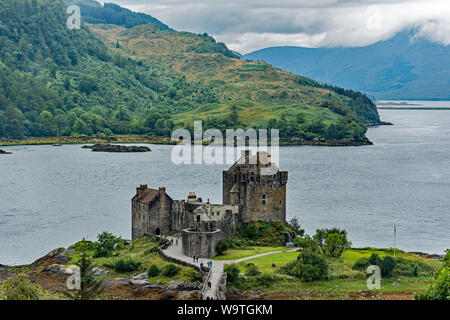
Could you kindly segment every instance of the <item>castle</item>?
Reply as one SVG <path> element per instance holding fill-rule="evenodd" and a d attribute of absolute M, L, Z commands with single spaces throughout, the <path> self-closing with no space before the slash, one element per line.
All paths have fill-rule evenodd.
<path fill-rule="evenodd" d="M 191 191 L 186 200 L 173 200 L 166 192 L 166 188 L 152 189 L 143 184 L 137 188 L 136 194 L 132 199 L 132 240 L 139 238 L 175 232 L 182 232 L 183 253 L 188 256 L 211 257 L 216 255 L 216 244 L 221 240 L 231 235 L 239 225 L 254 221 L 271 221 L 286 222 L 286 186 L 289 174 L 285 171 L 280 171 L 275 163 L 272 163 L 270 154 L 262 151 L 253 156 L 249 150 L 243 150 L 240 159 L 228 170 L 223 172 L 223 204 L 212 204 L 208 201 L 204 202 Z"/>

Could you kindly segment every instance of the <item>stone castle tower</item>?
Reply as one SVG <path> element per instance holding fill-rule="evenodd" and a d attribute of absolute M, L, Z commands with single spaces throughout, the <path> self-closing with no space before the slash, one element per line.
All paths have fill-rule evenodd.
<path fill-rule="evenodd" d="M 250 150 L 244 150 L 240 159 L 228 170 L 223 172 L 223 205 L 240 205 L 240 215 L 243 223 L 260 220 L 286 222 L 286 186 L 288 178 L 288 171 L 280 171 L 275 163 L 272 163 L 270 154 L 263 152 L 258 152 L 257 155 L 251 155 Z"/>

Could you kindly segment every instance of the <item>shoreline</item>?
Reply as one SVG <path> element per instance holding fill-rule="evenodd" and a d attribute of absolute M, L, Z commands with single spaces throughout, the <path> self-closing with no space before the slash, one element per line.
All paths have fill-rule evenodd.
<path fill-rule="evenodd" d="M 172 145 L 176 145 L 178 142 L 172 141 L 170 137 L 133 136 L 120 136 L 104 137 L 63 137 L 59 138 L 53 137 L 35 137 L 19 139 L 0 139 L 0 147 L 13 146 L 53 145 L 57 145 L 96 144 L 112 143 L 113 144 L 149 144 Z M 279 144 L 281 146 L 326 146 L 330 147 L 343 146 L 361 146 L 374 145 L 368 138 L 329 140 L 316 138 L 312 140 L 308 140 L 296 138 L 289 139 L 280 139 Z M 208 145 L 210 141 L 203 141 L 203 145 Z M 383 123 L 372 126 L 384 125 L 388 125 Z M 270 145 L 270 141 L 268 141 L 268 145 Z"/>

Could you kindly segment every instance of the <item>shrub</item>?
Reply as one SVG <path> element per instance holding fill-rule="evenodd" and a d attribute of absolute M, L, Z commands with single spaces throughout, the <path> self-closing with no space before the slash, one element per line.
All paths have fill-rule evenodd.
<path fill-rule="evenodd" d="M 450 271 L 449 267 L 444 265 L 444 266 L 436 272 L 435 277 L 436 282 L 429 287 L 424 293 L 415 293 L 415 300 L 450 300 Z"/>
<path fill-rule="evenodd" d="M 164 275 L 166 277 L 173 277 L 177 275 L 181 270 L 181 268 L 173 264 L 167 264 L 162 270 L 162 275 Z"/>
<path fill-rule="evenodd" d="M 275 278 L 272 274 L 268 273 L 261 273 L 257 278 L 261 285 L 265 286 L 269 286 L 276 280 Z"/>
<path fill-rule="evenodd" d="M 226 241 L 222 240 L 221 240 L 217 243 L 216 247 L 216 251 L 218 255 L 223 255 L 228 248 Z"/>
<path fill-rule="evenodd" d="M 238 280 L 240 271 L 239 267 L 235 264 L 224 265 L 224 270 L 227 274 L 227 282 L 231 283 L 235 283 Z"/>
<path fill-rule="evenodd" d="M 328 265 L 324 257 L 316 252 L 310 250 L 306 250 L 300 253 L 295 263 L 292 267 L 288 274 L 293 275 L 297 277 L 302 281 L 306 282 L 310 282 L 327 278 L 328 274 Z"/>
<path fill-rule="evenodd" d="M 106 231 L 98 235 L 98 239 L 97 242 L 94 247 L 94 257 L 108 257 L 112 255 L 112 253 L 115 249 L 122 248 L 124 245 L 123 239 L 119 237 L 117 237 L 110 233 Z"/>
<path fill-rule="evenodd" d="M 155 277 L 159 275 L 161 271 L 155 264 L 153 264 L 149 267 L 148 272 L 148 276 L 151 277 Z"/>
<path fill-rule="evenodd" d="M 196 270 L 191 270 L 188 275 L 189 278 L 191 282 L 201 282 L 203 279 L 203 275 L 199 272 Z"/>
<path fill-rule="evenodd" d="M 252 263 L 250 263 L 246 266 L 248 267 L 246 274 L 248 276 L 257 276 L 261 274 L 261 273 L 258 269 L 256 265 Z"/>
<path fill-rule="evenodd" d="M 108 265 L 108 267 L 112 267 L 116 272 L 129 272 L 136 271 L 140 267 L 141 263 L 133 260 L 130 258 L 122 258 L 118 260 L 113 264 L 112 265 Z"/>
<path fill-rule="evenodd" d="M 9 300 L 39 300 L 39 289 L 34 283 L 27 279 L 25 274 L 22 273 L 11 277 L 7 280 L 0 284 L 0 300 L 4 299 Z"/>
<path fill-rule="evenodd" d="M 382 261 L 381 264 L 380 268 L 381 270 L 381 274 L 383 278 L 390 278 L 395 267 L 396 263 L 396 261 L 390 256 L 385 256 Z"/>
<path fill-rule="evenodd" d="M 352 269 L 356 270 L 360 270 L 365 272 L 370 265 L 371 265 L 369 259 L 370 258 L 365 257 L 358 259 L 354 264 L 352 268 Z"/>

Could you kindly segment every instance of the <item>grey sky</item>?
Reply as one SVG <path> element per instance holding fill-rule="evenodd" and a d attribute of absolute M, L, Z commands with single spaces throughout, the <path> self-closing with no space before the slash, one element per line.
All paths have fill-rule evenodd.
<path fill-rule="evenodd" d="M 244 53 L 272 46 L 288 45 L 314 47 L 323 46 L 362 46 L 386 39 L 405 29 L 414 28 L 418 35 L 427 37 L 432 40 L 446 45 L 450 45 L 450 0 L 294 0 L 155 0 L 111 0 L 105 2 L 114 2 L 135 11 L 148 13 L 175 29 L 200 33 L 206 32 L 227 44 L 229 48 Z"/>

